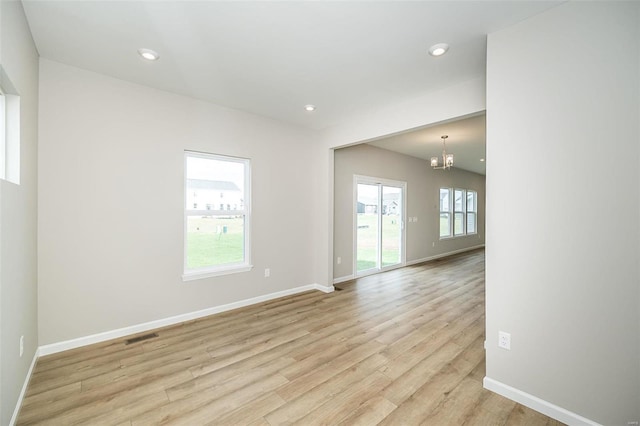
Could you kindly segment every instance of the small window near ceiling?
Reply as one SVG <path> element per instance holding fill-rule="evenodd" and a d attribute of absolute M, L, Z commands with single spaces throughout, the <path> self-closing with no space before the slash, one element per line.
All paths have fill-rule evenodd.
<path fill-rule="evenodd" d="M 249 159 L 186 151 L 185 156 L 185 224 L 184 280 L 188 280 L 246 271 L 251 268 L 250 259 L 250 163 Z M 234 202 L 234 210 L 217 202 L 221 197 Z M 198 203 L 193 203 L 197 196 Z M 219 206 L 218 211 L 213 208 Z"/>

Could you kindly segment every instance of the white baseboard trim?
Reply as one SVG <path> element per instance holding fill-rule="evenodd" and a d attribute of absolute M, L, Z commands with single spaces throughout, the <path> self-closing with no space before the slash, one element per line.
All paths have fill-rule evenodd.
<path fill-rule="evenodd" d="M 333 284 L 337 284 L 355 279 L 355 276 L 352 274 L 350 275 L 337 278 L 334 278 L 333 283 Z"/>
<path fill-rule="evenodd" d="M 12 416 L 9 423 L 9 426 L 14 426 L 17 420 L 28 385 L 38 358 L 40 355 L 38 347 L 35 352 L 30 366 L 24 381 L 24 383 L 20 393 Z"/>
<path fill-rule="evenodd" d="M 427 257 L 406 262 L 406 266 L 409 266 L 441 258 L 446 257 L 465 252 L 474 250 L 485 247 L 485 244 L 482 244 L 474 246 L 456 250 Z"/>
<path fill-rule="evenodd" d="M 335 291 L 335 289 L 333 285 L 329 286 L 323 286 L 319 284 L 312 284 L 313 289 L 315 289 L 325 293 L 331 293 Z"/>
<path fill-rule="evenodd" d="M 334 291 L 334 286 L 324 286 L 316 283 L 308 285 L 294 288 L 268 294 L 188 313 L 178 315 L 118 329 L 51 344 L 45 345 L 39 347 L 39 356 L 43 356 L 123 337 L 155 329 L 173 325 L 227 311 L 291 295 L 313 290 L 318 290 L 326 293 L 330 293 Z"/>
<path fill-rule="evenodd" d="M 475 246 L 464 248 L 419 259 L 408 261 L 403 265 L 399 265 L 396 267 L 390 268 L 383 271 L 374 271 L 370 273 L 361 275 L 357 277 L 353 274 L 346 276 L 335 278 L 333 280 L 333 285 L 337 284 L 355 279 L 369 275 L 373 275 L 378 273 L 413 265 L 418 264 L 437 259 L 450 256 L 461 253 L 474 250 L 485 247 L 485 244 L 481 244 Z"/>
<path fill-rule="evenodd" d="M 539 398 L 490 378 L 484 376 L 483 383 L 484 388 L 489 390 L 521 404 L 561 422 L 573 426 L 601 426 L 600 424 Z"/>

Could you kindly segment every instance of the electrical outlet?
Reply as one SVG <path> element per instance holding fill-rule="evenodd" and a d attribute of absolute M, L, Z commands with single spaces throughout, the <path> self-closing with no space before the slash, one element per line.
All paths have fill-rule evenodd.
<path fill-rule="evenodd" d="M 264 277 L 266 278 L 270 277 L 270 270 L 269 268 L 265 268 L 264 273 Z"/>
<path fill-rule="evenodd" d="M 510 333 L 502 332 L 504 331 L 499 331 L 499 335 L 498 346 L 503 349 L 510 350 L 511 338 L 511 337 Z"/>
<path fill-rule="evenodd" d="M 20 339 L 19 347 L 19 351 L 20 357 L 22 357 L 24 353 L 24 336 L 21 336 Z"/>
<path fill-rule="evenodd" d="M 418 217 L 414 217 L 414 222 L 418 222 Z"/>
<path fill-rule="evenodd" d="M 435 242 L 432 242 L 432 247 L 435 247 Z"/>
<path fill-rule="evenodd" d="M 338 265 L 341 264 L 341 257 L 337 257 L 337 263 Z"/>

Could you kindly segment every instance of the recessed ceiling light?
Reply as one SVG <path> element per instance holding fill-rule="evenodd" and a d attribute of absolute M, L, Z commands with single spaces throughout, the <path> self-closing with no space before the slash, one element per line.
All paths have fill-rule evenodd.
<path fill-rule="evenodd" d="M 484 162 L 485 160 L 486 159 L 482 158 L 481 157 L 480 162 Z"/>
<path fill-rule="evenodd" d="M 308 105 L 305 105 L 304 109 L 309 112 L 311 112 L 315 110 L 316 108 L 316 106 L 311 104 L 306 104 Z"/>
<path fill-rule="evenodd" d="M 150 61 L 154 61 L 158 59 L 159 58 L 159 54 L 153 50 L 144 48 L 139 48 L 138 51 L 139 55 L 143 58 Z"/>
<path fill-rule="evenodd" d="M 429 52 L 429 54 L 436 57 L 444 54 L 448 51 L 449 47 L 449 45 L 445 43 L 439 43 L 430 47 Z"/>

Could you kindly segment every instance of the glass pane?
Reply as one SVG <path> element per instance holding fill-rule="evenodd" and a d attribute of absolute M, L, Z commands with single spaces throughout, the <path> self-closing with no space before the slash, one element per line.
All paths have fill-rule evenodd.
<path fill-rule="evenodd" d="M 474 191 L 468 191 L 467 194 L 467 212 L 475 212 L 476 210 L 476 192 Z"/>
<path fill-rule="evenodd" d="M 454 234 L 455 236 L 464 234 L 464 213 L 454 213 Z"/>
<path fill-rule="evenodd" d="M 377 267 L 378 251 L 378 191 L 379 189 L 377 185 L 357 184 L 357 251 L 357 271 L 361 271 L 371 269 Z"/>
<path fill-rule="evenodd" d="M 450 190 L 447 188 L 441 188 L 440 191 L 440 210 L 441 212 L 445 212 L 450 211 Z"/>
<path fill-rule="evenodd" d="M 440 216 L 440 237 L 447 237 L 451 236 L 450 217 L 450 213 L 441 213 Z"/>
<path fill-rule="evenodd" d="M 464 210 L 464 191 L 462 190 L 455 190 L 454 201 L 454 211 L 459 212 L 463 212 Z"/>
<path fill-rule="evenodd" d="M 245 163 L 240 162 L 188 156 L 187 159 L 186 210 L 244 210 Z"/>
<path fill-rule="evenodd" d="M 244 216 L 187 216 L 187 269 L 193 269 L 243 263 L 244 259 Z"/>
<path fill-rule="evenodd" d="M 401 226 L 402 208 L 402 189 L 397 187 L 383 186 L 382 193 L 382 267 L 393 265 L 401 262 L 401 242 L 402 230 Z"/>
<path fill-rule="evenodd" d="M 471 234 L 472 233 L 476 233 L 476 214 L 474 213 L 467 213 L 467 233 Z"/>

